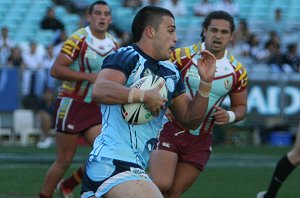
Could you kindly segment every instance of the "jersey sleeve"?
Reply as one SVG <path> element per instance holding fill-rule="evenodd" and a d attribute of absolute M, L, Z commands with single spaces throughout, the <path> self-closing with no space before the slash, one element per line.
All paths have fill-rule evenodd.
<path fill-rule="evenodd" d="M 199 44 L 193 44 L 193 45 L 186 47 L 178 48 L 173 51 L 171 55 L 170 61 L 174 63 L 179 69 L 180 71 L 187 65 L 188 65 L 192 58 L 193 57 L 195 56 L 197 51 L 199 51 Z"/>
<path fill-rule="evenodd" d="M 65 54 L 70 57 L 70 58 L 74 60 L 78 58 L 83 42 L 86 37 L 87 34 L 85 29 L 83 28 L 81 28 L 70 36 L 64 43 L 62 47 L 61 52 Z"/>
<path fill-rule="evenodd" d="M 236 93 L 241 92 L 247 89 L 248 79 L 247 71 L 246 70 L 244 66 L 239 62 L 238 62 L 235 68 L 236 78 L 237 76 L 237 82 L 232 91 L 232 93 Z"/>
<path fill-rule="evenodd" d="M 115 53 L 110 55 L 106 58 L 105 59 L 102 66 L 102 69 L 108 68 L 118 70 L 124 73 L 127 79 L 135 67 L 137 62 L 138 62 L 139 58 L 138 54 L 133 50 L 125 49 L 122 48 Z"/>

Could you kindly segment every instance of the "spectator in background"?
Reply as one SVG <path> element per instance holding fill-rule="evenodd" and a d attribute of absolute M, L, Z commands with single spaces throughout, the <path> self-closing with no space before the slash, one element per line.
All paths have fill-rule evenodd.
<path fill-rule="evenodd" d="M 64 25 L 60 20 L 56 18 L 54 9 L 51 7 L 47 9 L 46 14 L 42 20 L 40 24 L 41 29 L 48 30 L 55 30 L 53 31 L 60 30 L 64 30 Z"/>
<path fill-rule="evenodd" d="M 248 42 L 242 47 L 243 56 L 252 58 L 256 63 L 262 63 L 266 61 L 267 57 L 269 57 L 269 54 L 267 50 L 266 50 L 261 46 L 260 39 L 256 34 L 252 33 L 253 34 L 250 34 Z"/>
<path fill-rule="evenodd" d="M 123 7 L 132 8 L 134 10 L 136 10 L 142 6 L 143 1 L 141 0 L 123 0 Z"/>
<path fill-rule="evenodd" d="M 274 10 L 274 14 L 272 19 L 268 22 L 269 31 L 275 31 L 280 38 L 283 34 L 284 34 L 286 25 L 285 22 L 282 17 L 282 10 L 279 8 L 278 8 Z"/>
<path fill-rule="evenodd" d="M 11 52 L 7 60 L 7 66 L 11 68 L 17 68 L 23 70 L 24 70 L 25 66 L 25 64 L 23 60 L 22 53 L 21 49 L 17 46 L 11 49 Z"/>
<path fill-rule="evenodd" d="M 216 3 L 216 9 L 214 10 L 222 10 L 227 12 L 231 14 L 232 16 L 237 17 L 239 16 L 239 8 L 237 4 L 232 0 L 223 0 Z"/>
<path fill-rule="evenodd" d="M 298 55 L 298 48 L 297 43 L 291 43 L 287 45 L 287 52 L 283 54 L 283 58 L 282 63 L 285 64 L 289 65 L 295 72 L 300 72 L 300 57 Z"/>
<path fill-rule="evenodd" d="M 11 50 L 14 45 L 14 43 L 9 36 L 9 31 L 7 27 L 3 27 L 1 28 L 0 45 L 0 68 L 2 67 L 6 67 L 7 65 L 7 60 L 10 54 Z"/>
<path fill-rule="evenodd" d="M 60 52 L 64 42 L 67 40 L 67 35 L 66 31 L 62 30 L 64 31 L 61 31 L 57 38 L 55 38 L 53 44 L 52 43 L 53 47 L 53 52 L 55 57 L 57 57 L 59 53 Z"/>
<path fill-rule="evenodd" d="M 39 120 L 42 133 L 40 137 L 40 141 L 37 143 L 37 147 L 40 148 L 48 148 L 52 145 L 54 141 L 50 133 L 53 126 L 52 118 L 54 109 L 54 103 L 55 99 L 53 89 L 46 88 L 43 93 L 43 97 L 38 101 L 37 108 L 37 115 Z"/>
<path fill-rule="evenodd" d="M 143 4 L 142 7 L 147 6 L 158 6 L 159 7 L 161 3 L 161 0 L 143 0 Z"/>
<path fill-rule="evenodd" d="M 178 16 L 185 16 L 187 14 L 187 10 L 185 2 L 180 0 L 164 0 L 161 5 L 161 7 L 165 8 L 171 11 L 175 17 Z"/>
<path fill-rule="evenodd" d="M 66 3 L 66 6 L 71 13 L 76 13 L 80 15 L 81 16 L 85 14 L 85 12 L 87 9 L 89 5 L 88 1 L 78 0 L 71 0 Z"/>
<path fill-rule="evenodd" d="M 238 28 L 236 32 L 234 34 L 234 39 L 239 43 L 245 43 L 249 40 L 250 36 L 250 34 L 247 22 L 246 20 L 241 19 L 239 22 Z"/>
<path fill-rule="evenodd" d="M 204 16 L 208 15 L 212 10 L 213 12 L 213 4 L 208 1 L 210 0 L 200 0 L 199 2 L 194 4 L 194 15 L 197 16 Z"/>
<path fill-rule="evenodd" d="M 37 98 L 42 96 L 43 90 L 43 86 L 41 82 L 43 82 L 44 77 L 43 60 L 43 54 L 39 53 L 37 49 L 37 44 L 34 40 L 30 42 L 30 47 L 29 51 L 25 51 L 23 54 L 23 58 L 25 66 L 22 77 L 23 77 L 22 82 L 23 80 L 22 87 L 22 93 L 23 97 L 30 97 Z"/>
<path fill-rule="evenodd" d="M 132 43 L 132 41 L 131 34 L 129 32 L 121 30 L 117 25 L 113 23 L 114 24 L 111 24 L 108 30 L 109 34 L 110 33 L 117 38 L 118 42 L 121 47 L 126 46 L 127 46 Z"/>
<path fill-rule="evenodd" d="M 50 72 L 55 60 L 57 56 L 54 54 L 53 47 L 52 45 L 48 45 L 46 48 L 46 53 L 43 59 L 43 65 L 45 76 L 43 84 L 44 84 L 44 89 L 49 89 L 49 88 L 54 90 L 55 88 L 55 78 L 52 77 Z"/>
<path fill-rule="evenodd" d="M 270 67 L 272 72 L 290 72 L 293 70 L 287 66 L 284 69 L 282 66 L 282 55 L 280 49 L 280 44 L 276 42 L 267 42 L 265 45 L 265 49 L 267 50 L 269 55 L 267 58 L 266 62 Z"/>

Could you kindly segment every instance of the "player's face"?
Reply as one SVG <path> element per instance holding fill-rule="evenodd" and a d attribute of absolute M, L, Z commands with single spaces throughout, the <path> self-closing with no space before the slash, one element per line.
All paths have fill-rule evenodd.
<path fill-rule="evenodd" d="M 153 39 L 153 44 L 154 48 L 156 51 L 155 58 L 158 60 L 167 60 L 170 58 L 170 54 L 171 54 L 175 47 L 176 41 L 177 40 L 176 33 L 175 21 L 172 17 L 164 16 L 162 20 L 162 22 L 159 26 L 158 30 L 154 31 L 155 35 Z"/>
<path fill-rule="evenodd" d="M 95 32 L 97 34 L 105 34 L 109 26 L 112 22 L 112 19 L 110 9 L 109 7 L 105 5 L 97 4 L 98 5 L 94 5 L 94 7 L 92 13 L 90 14 L 88 19 L 90 23 L 90 27 L 94 33 Z"/>
<path fill-rule="evenodd" d="M 220 19 L 213 19 L 209 25 L 205 30 L 204 28 L 205 42 L 205 48 L 209 51 L 213 53 L 217 58 L 223 57 L 227 45 L 232 38 L 232 35 L 230 23 L 226 20 Z"/>

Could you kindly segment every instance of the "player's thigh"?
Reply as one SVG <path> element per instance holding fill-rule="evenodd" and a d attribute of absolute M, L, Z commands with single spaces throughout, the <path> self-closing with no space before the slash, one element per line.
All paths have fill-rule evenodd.
<path fill-rule="evenodd" d="M 57 132 L 56 135 L 57 156 L 57 160 L 60 161 L 65 162 L 71 162 L 76 152 L 77 147 L 77 143 L 79 135 L 80 134 L 69 134 Z"/>
<path fill-rule="evenodd" d="M 171 193 L 169 194 L 175 194 L 179 195 L 186 191 L 195 181 L 199 175 L 201 171 L 191 164 L 182 162 L 179 162 L 176 169 L 174 181 L 172 187 L 169 192 Z"/>
<path fill-rule="evenodd" d="M 149 165 L 149 173 L 150 177 L 159 188 L 160 190 L 164 191 L 168 190 L 171 186 L 173 182 L 175 172 L 178 160 L 178 157 L 176 153 L 170 151 L 162 150 L 152 150 Z"/>
<path fill-rule="evenodd" d="M 94 141 L 96 138 L 101 132 L 102 125 L 100 124 L 93 126 L 88 129 L 84 132 L 84 137 L 85 139 L 89 144 L 90 145 L 92 146 L 94 142 Z"/>
<path fill-rule="evenodd" d="M 152 181 L 142 180 L 133 180 L 131 181 L 127 181 L 120 184 L 112 188 L 105 196 L 105 197 L 110 198 L 120 198 L 118 197 L 127 198 L 142 198 L 140 197 L 147 198 L 163 198 L 162 194 Z"/>

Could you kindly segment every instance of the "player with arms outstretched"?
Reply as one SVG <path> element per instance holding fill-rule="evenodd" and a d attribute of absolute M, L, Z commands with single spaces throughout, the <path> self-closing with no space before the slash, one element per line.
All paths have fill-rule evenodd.
<path fill-rule="evenodd" d="M 211 88 L 211 92 L 205 96 L 210 99 L 209 101 L 204 120 L 201 121 L 201 125 L 195 130 L 189 129 L 183 126 L 168 113 L 166 114 L 169 120 L 164 126 L 160 134 L 157 148 L 151 152 L 150 167 L 150 176 L 163 193 L 165 197 L 177 198 L 190 187 L 204 168 L 211 154 L 212 135 L 214 125 L 223 125 L 241 120 L 245 116 L 247 109 L 247 74 L 245 69 L 241 63 L 226 49 L 228 42 L 232 39 L 233 33 L 235 27 L 233 18 L 227 13 L 223 11 L 216 11 L 209 14 L 205 19 L 202 26 L 203 27 L 202 36 L 204 42 L 200 42 L 188 47 L 178 48 L 172 54 L 171 59 L 179 68 L 184 79 L 186 89 L 193 98 L 198 93 L 197 87 L 202 78 L 197 71 L 197 60 L 202 56 L 198 52 L 203 50 L 207 50 L 214 54 L 217 60 L 216 65 L 216 72 L 212 84 L 205 85 Z M 226 110 L 221 107 L 222 103 L 227 95 L 229 95 L 231 102 L 230 110 Z"/>
<path fill-rule="evenodd" d="M 47 172 L 43 186 L 39 195 L 42 198 L 51 197 L 58 183 L 63 197 L 72 197 L 72 188 L 80 182 L 82 175 L 82 169 L 80 168 L 75 172 L 73 177 L 64 182 L 59 182 L 68 168 L 71 164 L 77 148 L 78 138 L 82 135 L 88 143 L 92 145 L 95 139 L 100 132 L 102 119 L 99 104 L 92 100 L 91 95 L 92 91 L 92 87 L 101 68 L 104 58 L 117 50 L 118 46 L 115 40 L 107 31 L 108 27 L 112 21 L 110 8 L 106 2 L 102 1 L 95 1 L 89 8 L 89 25 L 76 31 L 66 40 L 52 68 L 51 75 L 62 81 L 61 89 L 55 105 L 55 122 L 57 154 L 56 159 Z"/>

